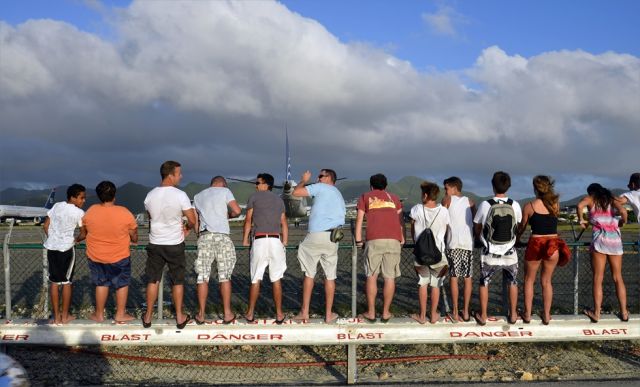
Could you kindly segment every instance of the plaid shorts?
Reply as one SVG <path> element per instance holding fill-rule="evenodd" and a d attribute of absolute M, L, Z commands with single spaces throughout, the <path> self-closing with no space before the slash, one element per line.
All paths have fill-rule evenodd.
<path fill-rule="evenodd" d="M 219 282 L 229 281 L 235 266 L 236 260 L 236 256 L 235 247 L 228 234 L 206 232 L 200 235 L 198 239 L 198 254 L 194 265 L 197 276 L 197 283 L 204 283 L 209 281 L 212 264 L 216 261 Z"/>

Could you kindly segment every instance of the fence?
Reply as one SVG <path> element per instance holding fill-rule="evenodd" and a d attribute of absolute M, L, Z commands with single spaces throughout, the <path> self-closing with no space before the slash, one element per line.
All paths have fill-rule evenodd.
<path fill-rule="evenodd" d="M 640 377 L 640 349 L 635 342 L 602 342 L 595 344 L 563 343 L 541 344 L 527 343 L 506 343 L 417 345 L 407 338 L 406 345 L 348 345 L 348 355 L 336 346 L 225 346 L 155 347 L 110 346 L 108 350 L 94 347 L 69 347 L 11 346 L 11 354 L 44 384 L 70 382 L 77 384 L 123 383 L 221 383 L 282 382 L 327 383 L 338 381 L 363 381 L 505 381 L 532 378 L 538 380 L 585 378 L 599 369 L 608 377 Z M 5 295 L 5 319 L 45 318 L 49 316 L 45 255 L 40 244 L 10 244 L 7 237 L 4 244 L 5 274 L 0 286 Z M 590 259 L 583 244 L 571 244 L 574 254 L 572 262 L 564 268 L 558 268 L 554 276 L 554 315 L 578 314 L 583 306 L 592 304 Z M 361 259 L 351 245 L 341 245 L 339 251 L 338 277 L 336 283 L 335 309 L 342 317 L 352 317 L 366 306 L 362 288 L 365 280 Z M 398 280 L 392 311 L 398 317 L 417 311 L 417 291 L 410 246 L 403 248 L 401 269 L 403 274 Z M 91 283 L 84 250 L 81 245 L 77 250 L 77 263 L 74 281 L 73 313 L 85 319 L 92 310 L 94 288 Z M 640 261 L 636 243 L 625 243 L 623 269 L 631 314 L 640 312 Z M 287 249 L 288 268 L 283 281 L 283 307 L 291 316 L 299 309 L 302 278 L 294 246 Z M 249 249 L 237 247 L 237 266 L 234 271 L 232 307 L 240 316 L 247 307 L 249 281 Z M 143 274 L 146 254 L 143 246 L 137 246 L 132 252 L 132 275 L 128 303 L 129 312 L 139 316 L 145 305 Z M 196 256 L 195 246 L 187 246 L 187 276 L 185 286 L 185 309 L 194 311 L 197 304 L 193 266 Z M 263 318 L 273 318 L 270 283 L 265 280 L 255 314 Z M 497 278 L 490 288 L 490 314 L 504 315 L 501 287 Z M 605 313 L 618 310 L 615 290 L 609 276 L 605 276 L 603 307 Z M 212 274 L 207 318 L 215 318 L 221 311 L 214 273 Z M 311 312 L 316 317 L 322 317 L 324 300 L 323 286 L 315 286 Z M 164 286 L 161 318 L 171 318 L 168 280 Z M 450 330 L 445 324 L 423 328 L 436 337 L 438 332 Z M 537 286 L 533 310 L 540 310 L 542 302 Z M 440 311 L 448 310 L 447 296 L 442 294 Z M 55 362 L 56 368 L 50 371 L 41 364 Z M 474 268 L 474 287 L 477 287 L 478 264 Z M 111 298 L 106 309 L 113 312 L 114 306 Z M 515 361 L 528 358 L 526 366 Z M 471 309 L 476 309 L 477 303 L 474 296 Z M 551 324 L 560 330 L 563 323 Z M 476 250 L 474 262 L 479 262 Z M 409 330 L 403 325 L 398 330 Z M 522 267 L 519 274 L 522 281 Z"/>

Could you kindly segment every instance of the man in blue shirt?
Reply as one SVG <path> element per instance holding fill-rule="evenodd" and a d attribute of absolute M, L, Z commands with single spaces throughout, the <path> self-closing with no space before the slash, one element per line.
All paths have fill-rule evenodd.
<path fill-rule="evenodd" d="M 309 220 L 308 233 L 298 249 L 298 259 L 301 265 L 301 269 L 305 274 L 303 282 L 303 293 L 301 311 L 293 320 L 304 321 L 309 320 L 309 310 L 312 292 L 318 263 L 320 263 L 325 274 L 325 323 L 333 323 L 339 317 L 332 310 L 335 288 L 335 280 L 337 275 L 338 243 L 330 240 L 331 231 L 336 228 L 341 227 L 344 223 L 346 211 L 344 200 L 339 190 L 335 187 L 336 173 L 330 169 L 322 169 L 318 177 L 318 183 L 306 186 L 311 178 L 311 172 L 307 171 L 303 174 L 300 182 L 294 189 L 293 196 L 302 197 L 312 197 L 314 200 Z"/>

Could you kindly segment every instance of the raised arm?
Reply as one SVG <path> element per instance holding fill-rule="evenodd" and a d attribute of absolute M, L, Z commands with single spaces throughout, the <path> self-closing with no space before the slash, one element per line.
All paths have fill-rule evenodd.
<path fill-rule="evenodd" d="M 310 180 L 311 178 L 311 172 L 308 170 L 303 173 L 303 174 L 300 181 L 293 190 L 292 195 L 296 197 L 306 197 L 310 196 L 308 191 L 305 186 Z"/>
<path fill-rule="evenodd" d="M 577 205 L 577 218 L 578 222 L 581 227 L 586 229 L 588 226 L 588 220 L 585 220 L 583 214 L 584 208 L 587 207 L 587 208 L 593 204 L 593 202 L 590 196 L 585 196 Z"/>

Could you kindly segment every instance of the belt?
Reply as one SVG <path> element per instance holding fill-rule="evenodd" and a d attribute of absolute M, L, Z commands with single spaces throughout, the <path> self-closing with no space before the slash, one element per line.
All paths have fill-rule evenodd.
<path fill-rule="evenodd" d="M 280 238 L 280 235 L 278 234 L 261 234 L 263 235 L 258 235 L 254 236 L 254 241 L 255 239 L 268 238 Z"/>

